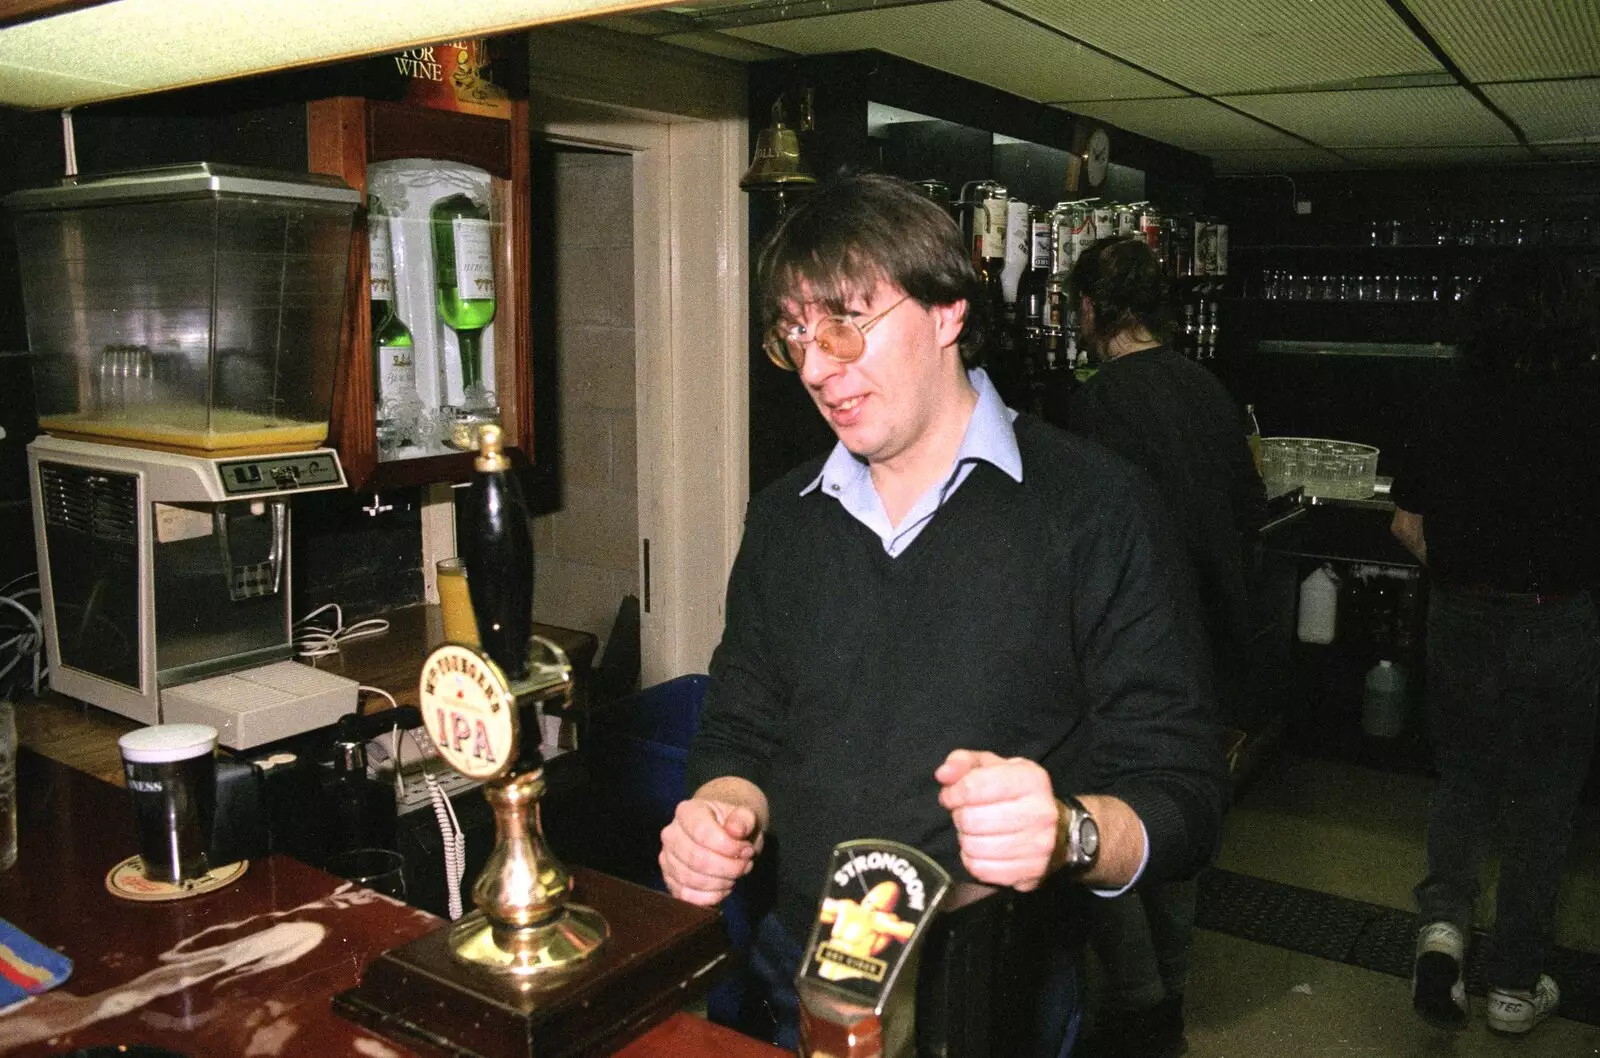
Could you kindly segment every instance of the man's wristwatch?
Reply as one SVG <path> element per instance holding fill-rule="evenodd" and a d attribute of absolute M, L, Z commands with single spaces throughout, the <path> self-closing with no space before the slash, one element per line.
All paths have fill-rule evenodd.
<path fill-rule="evenodd" d="M 1056 846 L 1052 858 L 1052 869 L 1064 868 L 1080 871 L 1088 870 L 1095 864 L 1099 850 L 1099 831 L 1095 820 L 1083 804 L 1072 795 L 1059 795 L 1058 802 Z"/>

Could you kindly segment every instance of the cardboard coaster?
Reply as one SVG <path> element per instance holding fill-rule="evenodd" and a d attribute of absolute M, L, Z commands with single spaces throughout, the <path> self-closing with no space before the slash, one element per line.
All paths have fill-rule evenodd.
<path fill-rule="evenodd" d="M 105 879 L 106 889 L 118 898 L 142 902 L 160 902 L 173 901 L 216 891 L 234 882 L 246 872 L 249 860 L 242 860 L 214 868 L 200 878 L 176 885 L 145 878 L 142 858 L 136 854 L 122 861 L 112 868 Z"/>

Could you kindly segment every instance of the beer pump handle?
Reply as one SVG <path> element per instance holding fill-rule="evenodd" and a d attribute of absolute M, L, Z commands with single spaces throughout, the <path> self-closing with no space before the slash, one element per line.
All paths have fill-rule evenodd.
<path fill-rule="evenodd" d="M 503 447 L 500 427 L 486 424 L 480 431 L 480 446 L 469 490 L 467 532 L 461 548 L 468 575 L 467 583 L 483 650 L 513 682 L 526 677 L 530 668 L 534 564 L 532 536 L 527 508 Z"/>
<path fill-rule="evenodd" d="M 897 989 L 903 970 L 916 964 L 913 957 L 951 885 L 949 874 L 937 862 L 916 848 L 884 839 L 859 839 L 840 843 L 832 852 L 816 920 L 796 982 L 799 1005 L 800 1058 L 902 1058 L 914 1053 L 914 973 Z"/>

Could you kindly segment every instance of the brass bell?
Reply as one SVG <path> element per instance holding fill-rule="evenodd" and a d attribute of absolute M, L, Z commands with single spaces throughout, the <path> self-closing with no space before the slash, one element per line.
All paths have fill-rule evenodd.
<path fill-rule="evenodd" d="M 798 133 L 784 124 L 781 96 L 773 105 L 771 126 L 759 133 L 751 164 L 739 182 L 742 189 L 748 191 L 782 191 L 787 188 L 815 184 L 816 178 L 802 154 Z"/>

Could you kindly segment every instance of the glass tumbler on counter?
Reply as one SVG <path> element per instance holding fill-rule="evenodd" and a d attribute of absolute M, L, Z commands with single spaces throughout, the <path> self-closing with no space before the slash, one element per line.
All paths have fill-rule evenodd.
<path fill-rule="evenodd" d="M 383 848 L 356 848 L 338 852 L 329 859 L 326 867 L 329 872 L 365 888 L 381 893 L 401 901 L 406 900 L 407 888 L 404 873 L 405 860 L 401 853 Z"/>
<path fill-rule="evenodd" d="M 436 566 L 436 579 L 443 623 L 444 641 L 475 647 L 479 645 L 479 634 L 469 594 L 464 563 L 459 556 L 439 560 Z"/>

